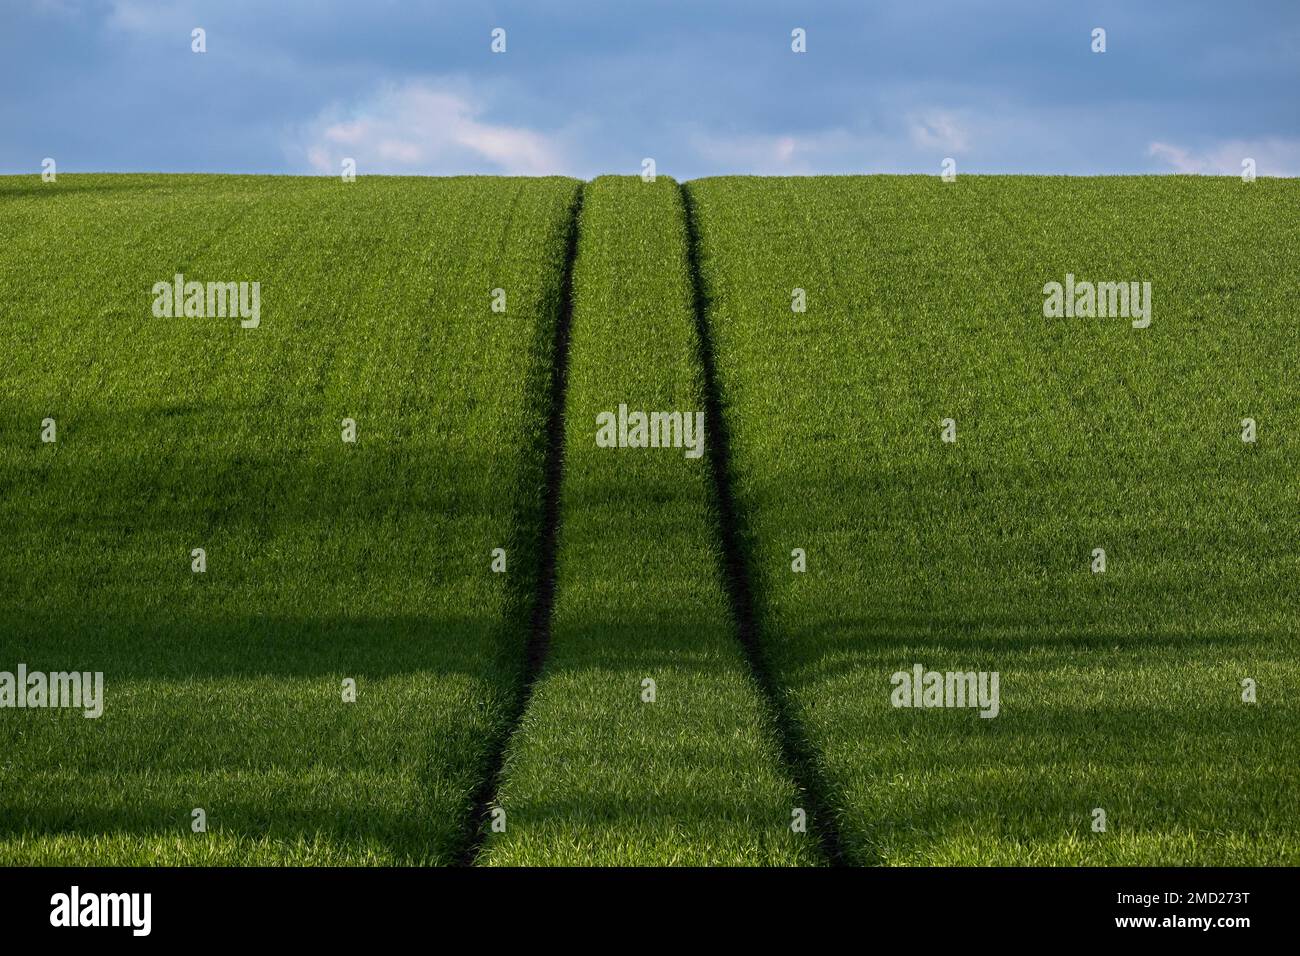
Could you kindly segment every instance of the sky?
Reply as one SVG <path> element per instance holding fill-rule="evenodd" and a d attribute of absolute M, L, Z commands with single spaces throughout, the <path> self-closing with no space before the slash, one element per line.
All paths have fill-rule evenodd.
<path fill-rule="evenodd" d="M 1241 175 L 1243 158 L 1254 158 L 1259 176 L 1300 176 L 1300 0 L 925 0 L 779 3 L 762 0 L 445 2 L 366 0 L 0 0 L 0 173 L 39 173 L 44 157 L 56 159 L 58 172 L 201 172 L 339 175 L 344 158 L 354 159 L 358 174 L 635 174 L 650 157 L 659 173 L 684 179 L 723 174 L 934 173 L 951 156 L 959 173 L 1127 174 L 1186 173 Z M 205 30 L 206 53 L 192 52 L 194 29 Z M 793 30 L 805 30 L 806 53 L 792 51 Z M 492 52 L 492 32 L 505 30 L 505 52 Z M 1096 28 L 1105 29 L 1105 53 L 1092 52 Z"/>

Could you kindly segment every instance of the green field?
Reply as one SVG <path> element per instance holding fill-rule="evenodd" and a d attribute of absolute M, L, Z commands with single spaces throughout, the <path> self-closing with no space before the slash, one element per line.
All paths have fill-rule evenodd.
<path fill-rule="evenodd" d="M 878 864 L 1300 864 L 1298 395 L 1299 191 L 1294 181 L 1172 177 L 870 177 L 671 179 L 363 178 L 69 176 L 0 178 L 0 581 L 0 671 L 104 671 L 104 714 L 0 708 L 0 864 Z M 727 426 L 697 459 L 676 448 L 600 448 L 596 416 L 619 408 L 692 414 L 713 404 Z M 891 675 L 913 668 L 999 673 L 1000 712 L 891 707 Z M 153 286 L 179 272 L 196 281 L 259 281 L 260 326 L 242 329 L 238 317 L 155 317 Z M 1081 280 L 1151 282 L 1152 319 L 1043 317 L 1043 285 Z M 733 601 L 753 594 L 752 633 Z M 794 809 L 810 810 L 809 833 L 791 831 Z"/>
<path fill-rule="evenodd" d="M 105 715 L 92 721 L 73 711 L 0 710 L 0 863 L 434 863 L 451 861 L 469 836 L 471 796 L 509 725 L 533 585 L 545 416 L 561 270 L 577 183 L 569 180 L 370 180 L 353 185 L 313 179 L 130 176 L 61 178 L 57 192 L 6 179 L 0 197 L 7 241 L 0 279 L 7 303 L 0 368 L 5 387 L 0 417 L 0 579 L 0 669 L 104 671 Z M 236 319 L 154 319 L 150 287 L 179 271 L 192 278 L 261 281 L 261 327 L 243 330 Z M 490 290 L 507 288 L 506 314 L 491 312 Z M 507 549 L 507 574 L 490 571 L 494 547 Z M 206 549 L 207 572 L 191 572 L 191 548 Z M 192 809 L 206 810 L 208 833 L 191 832 Z M 44 418 L 56 419 L 57 443 L 39 441 Z M 356 444 L 342 442 L 343 418 L 357 421 Z M 342 703 L 343 679 L 357 681 L 356 703 Z"/>
<path fill-rule="evenodd" d="M 761 607 L 761 631 L 788 699 L 819 759 L 850 861 L 865 864 L 1267 864 L 1300 861 L 1300 688 L 1296 484 L 1300 427 L 1293 382 L 1300 340 L 1290 309 L 1300 291 L 1295 184 L 1187 178 L 963 178 L 951 186 L 931 177 L 790 180 L 716 179 L 688 185 L 701 236 L 701 261 L 732 443 L 733 476 Z M 890 676 L 920 663 L 929 671 L 1000 671 L 1002 710 L 994 720 L 969 711 L 892 708 Z M 1043 318 L 1043 285 L 1071 273 L 1093 281 L 1141 279 L 1153 283 L 1151 326 L 1136 330 L 1126 318 Z M 1240 680 L 1256 679 L 1259 703 L 1242 703 Z M 1242 418 L 1258 420 L 1258 442 L 1241 441 Z M 792 288 L 807 290 L 807 312 L 791 312 Z M 792 548 L 806 549 L 807 572 L 792 572 Z M 941 420 L 955 420 L 957 442 L 941 442 Z M 1107 812 L 1107 832 L 1092 832 L 1093 809 Z M 1105 573 L 1090 570 L 1095 547 L 1106 550 Z"/>
<path fill-rule="evenodd" d="M 488 842 L 487 862 L 495 864 L 792 864 L 815 859 L 809 841 L 788 829 L 796 794 L 785 775 L 762 703 L 729 626 L 713 517 L 708 506 L 708 460 L 674 449 L 596 447 L 596 415 L 618 409 L 702 411 L 704 407 L 680 191 L 674 182 L 606 177 L 585 186 L 575 281 L 558 582 L 551 652 L 519 734 L 509 750 L 501 797 L 508 829 Z M 654 702 L 643 701 L 642 681 L 654 680 Z"/>

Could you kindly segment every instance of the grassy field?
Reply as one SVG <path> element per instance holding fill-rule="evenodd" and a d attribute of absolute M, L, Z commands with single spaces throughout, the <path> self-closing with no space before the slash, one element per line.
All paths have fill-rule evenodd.
<path fill-rule="evenodd" d="M 331 180 L 286 178 L 64 176 L 55 188 L 27 179 L 0 180 L 6 250 L 0 264 L 6 318 L 0 331 L 0 528 L 0 669 L 104 671 L 105 715 L 92 721 L 73 711 L 0 711 L 0 863 L 433 863 L 450 861 L 466 838 L 471 795 L 503 733 L 514 701 L 535 565 L 545 406 L 574 180 Z M 193 280 L 261 281 L 260 328 L 221 318 L 154 318 L 150 287 L 180 271 Z M 491 550 L 507 549 L 507 574 L 491 573 Z M 506 314 L 491 312 L 492 288 L 507 289 Z M 206 810 L 208 833 L 191 832 L 191 809 Z M 191 572 L 191 549 L 206 549 L 207 572 Z M 40 442 L 44 418 L 56 419 L 57 443 Z M 356 444 L 342 442 L 343 418 L 357 421 Z M 358 683 L 356 703 L 342 703 L 344 677 Z"/>
<path fill-rule="evenodd" d="M 1300 864 L 1300 612 L 1297 397 L 1300 189 L 1294 181 L 1197 178 L 893 177 L 670 179 L 446 179 L 157 176 L 0 177 L 0 581 L 0 671 L 104 671 L 104 714 L 0 708 L 0 864 L 826 864 L 837 852 L 854 864 Z M 706 452 L 598 445 L 602 412 L 702 412 L 719 398 L 731 455 L 723 498 L 712 480 L 721 434 L 705 433 Z M 891 707 L 892 676 L 914 667 L 999 673 L 1000 712 Z M 155 317 L 152 287 L 180 272 L 193 281 L 260 282 L 260 326 L 231 317 Z M 1044 317 L 1044 283 L 1076 280 L 1151 282 L 1150 327 L 1123 318 Z M 761 667 L 747 660 L 728 596 L 752 591 Z M 535 612 L 550 627 L 547 651 L 520 714 Z M 482 828 L 486 800 L 506 812 L 504 833 Z M 815 807 L 812 833 L 790 830 L 797 807 Z M 735 532 L 748 587 L 731 578 Z M 192 809 L 206 811 L 207 833 L 191 831 Z M 545 542 L 558 499 L 556 549 Z"/>
<path fill-rule="evenodd" d="M 630 410 L 703 412 L 704 406 L 680 192 L 672 180 L 604 177 L 585 187 L 576 265 L 556 605 L 550 654 L 522 725 L 508 752 L 500 805 L 507 811 L 507 830 L 488 839 L 486 861 L 493 864 L 792 864 L 815 861 L 815 843 L 790 829 L 792 809 L 799 805 L 728 617 L 714 517 L 710 510 L 708 460 L 673 448 L 596 447 L 597 416 L 625 404 Z M 654 680 L 655 700 L 643 701 L 643 679 Z"/>
<path fill-rule="evenodd" d="M 867 864 L 1231 864 L 1300 862 L 1300 665 L 1297 661 L 1296 465 L 1300 458 L 1294 376 L 1300 337 L 1291 315 L 1299 290 L 1300 221 L 1294 182 L 1175 178 L 896 178 L 716 179 L 689 184 L 731 443 L 734 480 L 761 609 L 760 627 L 791 708 L 815 751 L 851 862 Z M 892 673 L 925 669 L 1000 672 L 1001 714 L 982 720 L 975 711 L 892 708 Z M 1152 323 L 1139 330 L 1126 318 L 1044 318 L 1043 285 L 1072 273 L 1086 281 L 1151 281 Z M 1258 704 L 1242 703 L 1242 679 L 1258 681 Z M 1257 442 L 1241 441 L 1245 417 L 1258 421 Z M 807 572 L 792 571 L 792 549 L 806 549 Z M 1092 572 L 1093 548 L 1106 550 L 1105 573 Z M 794 288 L 806 290 L 807 312 L 792 311 Z M 941 441 L 943 419 L 955 420 L 956 443 Z M 1092 831 L 1094 808 L 1106 811 L 1107 831 Z"/>

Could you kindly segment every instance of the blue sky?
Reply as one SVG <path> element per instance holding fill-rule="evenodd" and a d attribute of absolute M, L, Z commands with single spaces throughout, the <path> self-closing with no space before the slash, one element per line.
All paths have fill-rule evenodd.
<path fill-rule="evenodd" d="M 659 172 L 685 178 L 727 173 L 937 172 L 944 157 L 954 157 L 959 172 L 1081 174 L 1187 172 L 1238 175 L 1243 157 L 1255 158 L 1260 175 L 1300 175 L 1300 0 L 1061 2 L 1054 0 L 905 0 L 803 3 L 623 0 L 448 3 L 383 0 L 0 0 L 0 173 L 35 173 L 48 155 L 61 171 L 182 171 L 338 174 L 342 157 L 353 157 L 361 174 L 555 173 L 589 177 L 603 172 L 639 173 L 643 157 L 654 157 Z M 191 30 L 206 30 L 207 53 L 191 53 Z M 506 53 L 491 53 L 491 30 L 506 29 Z M 794 28 L 806 29 L 807 53 L 790 51 Z M 1106 53 L 1091 52 L 1093 28 L 1106 29 Z"/>

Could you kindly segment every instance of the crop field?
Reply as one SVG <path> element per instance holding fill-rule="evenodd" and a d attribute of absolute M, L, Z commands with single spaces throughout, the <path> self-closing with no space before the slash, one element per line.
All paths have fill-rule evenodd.
<path fill-rule="evenodd" d="M 501 803 L 509 821 L 504 833 L 490 838 L 486 861 L 495 864 L 793 864 L 814 859 L 815 847 L 789 828 L 795 798 L 758 693 L 729 625 L 706 458 L 675 448 L 598 448 L 593 438 L 599 413 L 628 409 L 703 411 L 704 403 L 680 190 L 671 180 L 603 177 L 585 187 L 576 264 L 555 616 L 550 654 L 521 728 L 507 756 Z"/>
<path fill-rule="evenodd" d="M 1295 184 L 1190 178 L 961 178 L 907 177 L 791 180 L 721 179 L 689 183 L 725 411 L 731 431 L 734 481 L 760 607 L 760 631 L 797 722 L 812 744 L 849 861 L 862 864 L 1267 864 L 1300 862 L 1300 687 L 1296 487 L 1300 426 L 1294 375 L 1300 344 L 1292 306 L 1300 290 Z M 1001 712 L 983 720 L 976 711 L 891 707 L 891 674 L 925 670 L 1000 672 Z M 1149 327 L 1121 318 L 1044 318 L 1044 284 L 1070 274 L 1094 281 L 1142 279 L 1153 284 Z M 791 312 L 792 288 L 806 290 L 806 313 Z M 1243 703 L 1243 679 L 1257 682 L 1258 703 Z M 1243 418 L 1257 421 L 1257 441 L 1242 441 Z M 794 548 L 806 550 L 806 572 L 792 572 Z M 1094 810 L 1105 811 L 1106 831 L 1093 831 Z M 955 442 L 943 442 L 944 420 L 953 421 Z M 1096 548 L 1105 550 L 1105 571 L 1094 570 Z"/>
<path fill-rule="evenodd" d="M 1223 865 L 1300 863 L 1300 513 L 1297 509 L 1300 191 L 1294 181 L 1190 177 L 864 177 L 672 179 L 452 178 L 60 175 L 57 184 L 0 176 L 0 672 L 103 672 L 102 714 L 0 706 L 0 865 Z M 1046 315 L 1046 283 L 1133 283 L 1132 315 Z M 189 292 L 158 312 L 175 279 L 259 285 L 256 315 L 188 313 Z M 900 697 L 900 676 L 977 673 L 993 696 L 957 704 Z"/>
<path fill-rule="evenodd" d="M 432 863 L 452 861 L 467 837 L 472 794 L 505 730 L 516 693 L 540 511 L 541 439 L 574 180 L 371 180 L 349 185 L 314 178 L 66 177 L 56 192 L 8 179 L 0 189 L 6 246 L 0 277 L 7 303 L 0 350 L 0 528 L 0 669 L 103 671 L 104 715 L 86 720 L 79 711 L 0 711 L 0 863 Z M 260 327 L 243 329 L 238 319 L 152 317 L 150 287 L 180 272 L 190 279 L 260 280 Z M 509 289 L 504 315 L 490 311 L 491 289 Z M 506 549 L 508 574 L 492 573 L 492 548 Z M 57 442 L 40 441 L 43 419 L 55 419 Z M 356 443 L 342 442 L 343 418 L 356 421 Z M 192 571 L 192 549 L 205 549 L 206 571 Z M 356 681 L 356 703 L 343 703 L 343 680 Z M 193 809 L 205 811 L 207 833 L 194 833 Z"/>

